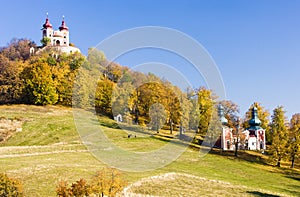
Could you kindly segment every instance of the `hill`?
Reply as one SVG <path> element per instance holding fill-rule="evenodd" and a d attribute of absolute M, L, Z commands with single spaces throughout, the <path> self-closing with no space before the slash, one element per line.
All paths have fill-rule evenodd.
<path fill-rule="evenodd" d="M 90 179 L 93 174 L 105 165 L 86 150 L 85 146 L 81 142 L 74 125 L 71 108 L 52 106 L 46 106 L 42 107 L 22 105 L 13 105 L 11 106 L 0 106 L 1 116 L 8 118 L 16 118 L 24 120 L 22 131 L 17 133 L 6 142 L 1 144 L 0 150 L 1 170 L 11 176 L 19 178 L 23 181 L 26 196 L 55 196 L 55 188 L 59 180 L 75 181 L 81 178 Z M 190 148 L 176 160 L 169 165 L 159 169 L 140 173 L 136 172 L 123 172 L 126 176 L 131 192 L 164 196 L 177 195 L 219 195 L 230 196 L 234 194 L 254 196 L 263 196 L 267 195 L 274 196 L 300 196 L 299 184 L 300 176 L 299 170 L 293 170 L 286 168 L 277 168 L 265 164 L 265 157 L 257 157 L 256 153 L 242 152 L 240 158 L 235 158 L 230 154 L 225 154 L 215 151 L 203 157 L 199 157 L 199 151 L 195 148 Z M 127 132 L 114 126 L 110 119 L 103 117 L 99 117 L 101 124 L 105 126 L 105 133 L 121 147 L 137 151 L 149 151 L 164 145 L 165 141 L 159 138 L 148 136 L 138 136 L 134 138 L 127 138 Z M 249 160 L 250 156 L 257 159 Z M 152 178 L 159 175 L 159 179 Z M 174 175 L 168 176 L 168 172 Z M 162 177 L 169 177 L 168 179 Z"/>

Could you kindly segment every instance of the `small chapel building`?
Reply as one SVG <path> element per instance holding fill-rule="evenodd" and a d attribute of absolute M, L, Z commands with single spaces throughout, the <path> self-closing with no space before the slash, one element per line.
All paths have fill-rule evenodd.
<path fill-rule="evenodd" d="M 219 112 L 219 117 L 222 124 L 222 129 L 220 137 L 217 141 L 215 145 L 215 147 L 219 148 L 223 150 L 235 150 L 235 144 L 238 139 L 238 149 L 255 150 L 265 150 L 266 148 L 265 134 L 265 130 L 259 126 L 262 124 L 258 117 L 257 108 L 255 107 L 252 108 L 251 118 L 249 121 L 249 128 L 245 129 L 239 136 L 234 132 L 233 128 L 229 128 L 228 125 L 228 120 L 225 118 L 222 105 L 220 105 L 218 110 Z"/>
<path fill-rule="evenodd" d="M 243 133 L 245 136 L 245 143 L 246 149 L 251 150 L 265 150 L 266 148 L 265 134 L 265 130 L 259 126 L 262 124 L 258 117 L 257 109 L 258 108 L 254 107 L 252 109 L 252 117 L 249 121 L 249 123 L 250 127 L 246 129 Z"/>

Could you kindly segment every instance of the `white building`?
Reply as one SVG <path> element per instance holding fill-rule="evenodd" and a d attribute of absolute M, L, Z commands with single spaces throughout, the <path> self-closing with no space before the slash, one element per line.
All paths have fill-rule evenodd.
<path fill-rule="evenodd" d="M 222 129 L 220 137 L 217 141 L 215 145 L 215 147 L 217 147 L 223 150 L 235 150 L 235 143 L 238 138 L 239 145 L 238 146 L 239 149 L 256 150 L 266 150 L 265 131 L 264 129 L 260 127 L 261 122 L 258 117 L 257 110 L 256 106 L 252 108 L 252 116 L 249 122 L 250 127 L 246 129 L 246 130 L 242 132 L 242 135 L 238 136 L 234 132 L 233 134 L 233 129 L 228 127 L 227 125 L 228 121 L 224 116 L 223 108 L 220 104 L 219 109 L 219 114 L 220 120 L 222 124 Z M 241 143 L 241 139 L 243 139 L 243 143 Z"/>
<path fill-rule="evenodd" d="M 70 46 L 69 29 L 66 25 L 65 22 L 64 17 L 63 17 L 61 25 L 58 30 L 54 30 L 52 25 L 50 22 L 47 14 L 46 20 L 44 24 L 43 23 L 42 34 L 42 38 L 49 38 L 50 40 L 50 44 L 49 42 L 47 47 L 50 46 L 55 48 L 62 52 L 68 53 L 79 52 L 81 51 L 76 47 L 74 46 Z"/>
<path fill-rule="evenodd" d="M 265 150 L 266 148 L 265 134 L 265 130 L 264 129 L 260 127 L 261 121 L 259 120 L 256 107 L 253 107 L 252 110 L 252 117 L 249 121 L 249 123 L 250 127 L 246 129 L 243 133 L 245 134 L 246 144 L 246 148 L 249 150 Z"/>

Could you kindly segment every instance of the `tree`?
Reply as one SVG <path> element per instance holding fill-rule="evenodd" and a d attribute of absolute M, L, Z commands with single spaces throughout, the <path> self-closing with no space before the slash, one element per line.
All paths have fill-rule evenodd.
<path fill-rule="evenodd" d="M 222 131 L 222 124 L 219 117 L 217 108 L 215 105 L 212 109 L 212 113 L 211 118 L 208 129 L 205 139 L 206 138 L 208 139 L 204 140 L 208 142 L 210 147 L 212 148 L 215 144 L 217 140 L 220 136 Z"/>
<path fill-rule="evenodd" d="M 288 130 L 286 124 L 287 120 L 286 122 L 285 112 L 282 106 L 279 106 L 273 110 L 273 112 L 271 124 L 272 139 L 272 146 L 271 144 L 270 149 L 271 159 L 275 161 L 276 161 L 276 164 L 279 168 L 281 165 L 281 161 L 285 158 L 287 151 L 288 134 Z"/>
<path fill-rule="evenodd" d="M 40 105 L 54 104 L 56 103 L 58 98 L 58 94 L 56 92 L 54 81 L 53 81 L 51 72 L 50 67 L 47 63 L 43 62 L 37 62 L 30 66 L 25 68 L 21 74 L 22 78 L 25 82 L 24 98 L 23 96 L 23 98 L 26 103 Z"/>
<path fill-rule="evenodd" d="M 246 129 L 249 128 L 249 121 L 252 117 L 252 111 L 253 107 L 255 107 L 257 108 L 258 118 L 259 118 L 261 122 L 261 126 L 264 130 L 265 128 L 266 136 L 266 142 L 269 144 L 271 144 L 272 140 L 272 135 L 270 134 L 269 123 L 269 119 L 270 113 L 265 109 L 264 108 L 260 103 L 256 102 L 255 103 L 251 105 L 249 109 L 246 113 L 245 116 L 245 118 L 242 124 L 242 127 Z"/>
<path fill-rule="evenodd" d="M 104 168 L 100 171 L 98 171 L 92 179 L 91 186 L 91 193 L 101 197 L 108 196 L 112 197 L 116 196 L 118 192 L 122 191 L 123 187 L 127 184 L 126 183 L 123 179 L 122 175 L 117 169 L 111 168 Z"/>
<path fill-rule="evenodd" d="M 45 36 L 40 40 L 40 41 L 43 46 L 48 46 L 50 44 L 51 40 L 51 39 Z"/>
<path fill-rule="evenodd" d="M 196 133 L 198 132 L 199 120 L 200 115 L 198 102 L 196 99 L 190 99 L 191 105 L 191 110 L 189 112 L 189 129 L 195 130 L 195 134 Z"/>
<path fill-rule="evenodd" d="M 115 84 L 111 81 L 108 79 L 98 80 L 95 96 L 95 107 L 98 113 L 104 114 L 107 115 L 112 116 L 112 95 Z"/>
<path fill-rule="evenodd" d="M 158 103 L 154 103 L 150 108 L 149 112 L 151 121 L 149 125 L 152 129 L 157 131 L 157 133 L 159 133 L 159 129 L 163 126 L 166 121 L 166 114 L 164 106 Z"/>
<path fill-rule="evenodd" d="M 0 104 L 16 103 L 20 102 L 21 97 L 24 83 L 23 82 L 20 78 L 19 76 L 23 68 L 25 63 L 21 62 L 11 61 L 6 57 L 4 55 L 0 54 Z"/>
<path fill-rule="evenodd" d="M 213 111 L 213 108 L 215 101 L 213 100 L 212 91 L 207 89 L 203 87 L 201 87 L 197 94 L 198 96 L 199 114 L 199 125 L 198 127 L 200 131 L 200 134 L 205 135 L 206 131 L 207 132 L 212 115 Z"/>
<path fill-rule="evenodd" d="M 33 41 L 26 39 L 17 39 L 15 38 L 10 42 L 8 46 L 1 49 L 0 48 L 0 53 L 12 61 L 24 61 L 29 59 L 30 55 L 30 48 L 32 47 L 36 47 L 36 45 Z"/>
<path fill-rule="evenodd" d="M 298 113 L 293 115 L 290 121 L 290 128 L 289 145 L 289 154 L 291 161 L 291 168 L 294 168 L 295 159 L 300 157 L 300 113 Z"/>
<path fill-rule="evenodd" d="M 228 127 L 233 128 L 236 126 L 237 122 L 237 115 L 239 112 L 239 106 L 235 103 L 229 100 L 224 100 L 219 103 L 222 105 L 224 113 L 225 118 L 228 120 Z"/>

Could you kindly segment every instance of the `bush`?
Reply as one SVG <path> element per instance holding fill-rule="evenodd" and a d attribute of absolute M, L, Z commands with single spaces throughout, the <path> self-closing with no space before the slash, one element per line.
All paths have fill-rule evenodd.
<path fill-rule="evenodd" d="M 3 197 L 19 197 L 23 196 L 23 192 L 22 185 L 20 181 L 16 179 L 8 177 L 6 174 L 0 173 L 0 196 Z"/>
<path fill-rule="evenodd" d="M 111 168 L 105 168 L 100 171 L 98 171 L 92 179 L 91 184 L 88 184 L 86 180 L 82 179 L 73 183 L 70 185 L 65 181 L 60 181 L 57 186 L 56 191 L 57 196 L 62 197 L 77 197 L 98 196 L 102 196 L 100 197 L 107 196 L 114 197 L 118 193 L 122 191 L 124 186 L 125 186 L 125 182 L 122 177 L 120 172 L 118 170 Z"/>

